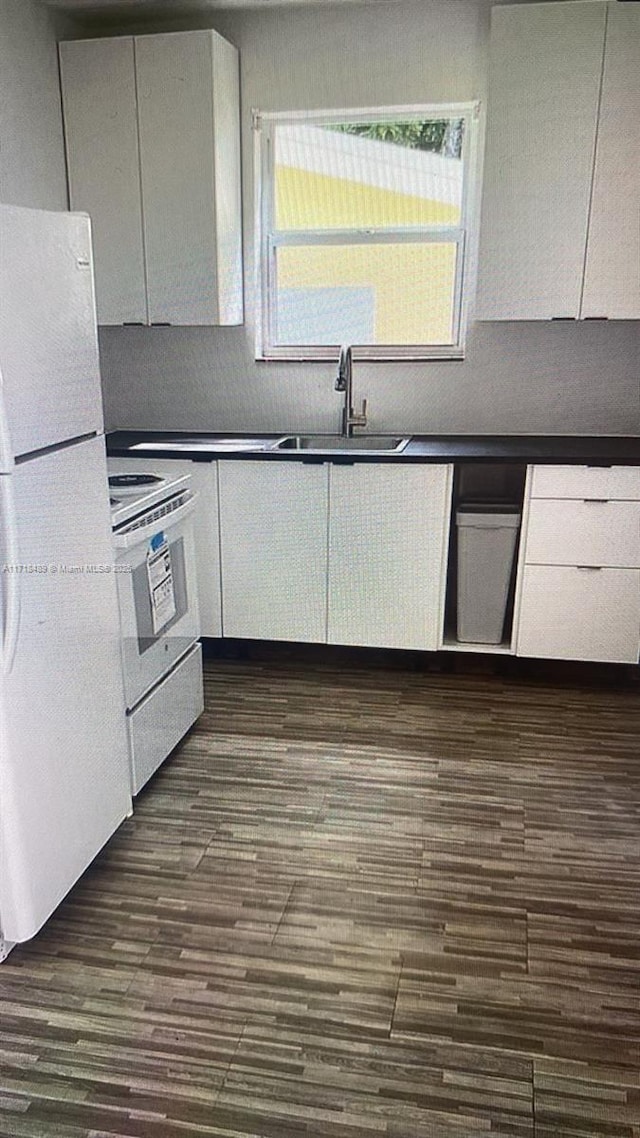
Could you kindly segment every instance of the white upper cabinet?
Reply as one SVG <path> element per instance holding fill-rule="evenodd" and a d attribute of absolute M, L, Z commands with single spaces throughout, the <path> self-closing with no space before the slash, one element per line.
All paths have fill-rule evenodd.
<path fill-rule="evenodd" d="M 99 324 L 139 323 L 189 325 L 240 324 L 243 319 L 240 177 L 239 71 L 238 51 L 214 31 L 203 31 L 60 43 L 60 60 L 71 208 L 89 212 L 94 231 L 98 317 Z"/>
<path fill-rule="evenodd" d="M 242 317 L 239 126 L 238 115 L 238 53 L 232 45 L 211 31 L 137 37 L 135 41 L 144 228 L 150 322 L 199 325 L 241 323 Z"/>
<path fill-rule="evenodd" d="M 638 283 L 638 217 L 640 206 L 640 180 L 638 176 L 638 75 L 640 52 L 638 13 L 629 11 L 633 5 L 576 1 L 494 7 L 492 14 L 488 115 L 476 318 L 486 320 L 577 319 L 583 317 L 640 317 L 640 290 Z"/>
<path fill-rule="evenodd" d="M 88 212 L 92 220 L 92 228 L 98 321 L 103 324 L 148 323 L 145 281 L 133 40 L 127 38 L 61 42 L 59 50 L 64 109 L 70 208 Z"/>
<path fill-rule="evenodd" d="M 588 318 L 604 316 L 619 319 L 640 319 L 640 5 L 633 3 L 613 3 L 608 5 L 606 43 L 601 102 L 581 316 Z"/>

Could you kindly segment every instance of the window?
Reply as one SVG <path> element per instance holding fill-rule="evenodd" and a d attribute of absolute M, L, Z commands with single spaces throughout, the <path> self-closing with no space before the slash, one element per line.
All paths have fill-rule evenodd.
<path fill-rule="evenodd" d="M 461 358 L 463 350 L 470 239 L 469 231 L 477 113 L 475 104 L 292 114 L 255 114 L 257 178 L 257 280 L 260 298 L 257 353 L 259 358 L 321 359 L 335 356 L 341 343 L 352 344 L 358 358 Z"/>

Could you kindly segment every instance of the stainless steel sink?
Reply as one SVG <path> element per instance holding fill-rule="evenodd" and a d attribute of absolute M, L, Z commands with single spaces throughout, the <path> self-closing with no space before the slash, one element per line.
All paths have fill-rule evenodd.
<path fill-rule="evenodd" d="M 410 441 L 408 437 L 363 435 L 348 437 L 340 435 L 292 435 L 281 440 L 271 448 L 276 450 L 299 451 L 327 454 L 351 452 L 365 452 L 375 454 L 401 453 Z"/>
<path fill-rule="evenodd" d="M 166 451 L 181 451 L 211 453 L 263 451 L 272 449 L 274 440 L 254 437 L 231 438 L 217 437 L 211 437 L 207 439 L 200 437 L 192 437 L 178 440 L 163 440 L 134 444 L 130 449 L 155 453 L 160 453 Z"/>
<path fill-rule="evenodd" d="M 180 451 L 216 454 L 228 452 L 243 453 L 271 451 L 303 451 L 311 453 L 328 454 L 351 452 L 365 452 L 376 455 L 400 453 L 410 440 L 406 437 L 374 435 L 361 435 L 349 437 L 338 435 L 291 435 L 274 440 L 257 437 L 238 437 L 234 438 L 194 436 L 171 440 L 161 440 L 134 444 L 130 450 L 151 454 Z"/>

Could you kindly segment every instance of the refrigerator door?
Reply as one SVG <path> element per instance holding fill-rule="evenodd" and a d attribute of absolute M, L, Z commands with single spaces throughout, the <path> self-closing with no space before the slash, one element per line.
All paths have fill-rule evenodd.
<path fill-rule="evenodd" d="M 102 432 L 103 425 L 89 218 L 84 215 L 35 210 L 0 205 L 0 370 L 2 374 L 0 421 L 5 420 L 4 445 L 0 446 L 0 472 L 9 470 L 12 463 L 5 437 L 8 433 L 12 454 L 20 455 L 90 433 Z"/>
<path fill-rule="evenodd" d="M 13 474 L 0 476 L 0 481 L 12 480 L 18 524 L 18 582 L 20 621 L 13 666 L 6 660 L 0 680 L 0 931 L 6 942 L 20 942 L 36 933 L 131 809 L 116 583 L 114 574 L 104 441 L 100 436 L 17 464 Z M 6 530 L 4 517 L 0 521 L 0 543 Z"/>

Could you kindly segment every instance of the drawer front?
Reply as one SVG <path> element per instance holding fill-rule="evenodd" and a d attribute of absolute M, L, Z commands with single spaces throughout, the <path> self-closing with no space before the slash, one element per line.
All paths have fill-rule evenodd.
<path fill-rule="evenodd" d="M 518 625 L 516 655 L 533 657 L 626 663 L 637 663 L 640 645 L 640 570 L 614 569 L 589 570 L 569 567 L 529 565 L 524 567 Z"/>
<path fill-rule="evenodd" d="M 532 468 L 531 498 L 567 498 L 586 499 L 591 498 L 629 500 L 640 500 L 640 467 L 628 466 L 611 466 L 537 465 Z"/>
<path fill-rule="evenodd" d="M 525 563 L 577 566 L 640 567 L 640 502 L 620 501 L 533 499 L 530 504 L 525 553 Z"/>
<path fill-rule="evenodd" d="M 127 718 L 129 734 L 131 757 L 132 793 L 137 794 L 190 728 L 203 710 L 204 704 L 203 692 L 202 649 L 198 642 L 185 656 L 157 687 L 150 692 Z"/>

